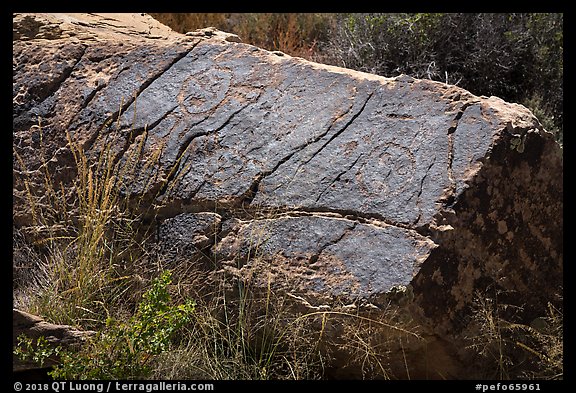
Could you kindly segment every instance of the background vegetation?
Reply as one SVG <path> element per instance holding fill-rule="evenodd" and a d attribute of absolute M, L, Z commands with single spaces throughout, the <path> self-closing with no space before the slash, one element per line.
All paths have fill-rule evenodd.
<path fill-rule="evenodd" d="M 561 144 L 563 137 L 563 14 L 555 13 L 403 13 L 337 14 L 315 13 L 200 13 L 196 14 L 150 14 L 180 33 L 211 26 L 239 35 L 243 41 L 269 50 L 280 50 L 290 55 L 328 64 L 340 66 L 390 77 L 405 74 L 418 78 L 425 78 L 457 85 L 477 95 L 496 96 L 510 102 L 521 103 L 532 110 L 546 129 L 554 134 Z"/>

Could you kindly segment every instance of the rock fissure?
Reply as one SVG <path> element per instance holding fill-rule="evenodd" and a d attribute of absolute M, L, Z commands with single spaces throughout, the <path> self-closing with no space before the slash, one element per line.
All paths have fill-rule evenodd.
<path fill-rule="evenodd" d="M 159 222 L 173 218 L 178 215 L 184 213 L 216 213 L 223 217 L 224 221 L 231 219 L 235 219 L 246 222 L 253 220 L 261 220 L 266 219 L 273 220 L 285 217 L 314 217 L 339 219 L 383 228 L 390 227 L 395 227 L 412 233 L 416 233 L 420 235 L 426 231 L 427 225 L 417 227 L 387 219 L 378 214 L 370 214 L 356 211 L 340 209 L 326 209 L 298 207 L 300 208 L 286 207 L 263 208 L 258 206 L 242 205 L 238 203 L 223 202 L 199 201 L 191 200 L 184 204 L 180 201 L 173 201 L 162 206 L 156 213 L 155 217 Z"/>
<path fill-rule="evenodd" d="M 83 102 L 81 106 L 83 108 L 87 108 L 98 92 L 105 88 L 108 85 L 104 82 L 100 83 L 98 83 L 98 84 L 86 97 Z"/>
<path fill-rule="evenodd" d="M 248 190 L 244 199 L 245 204 L 251 204 L 260 188 L 260 185 L 265 178 L 275 172 L 284 164 L 291 160 L 296 154 L 301 152 L 308 147 L 320 141 L 329 134 L 336 121 L 349 113 L 352 107 L 332 122 L 325 132 L 313 139 L 295 149 L 289 154 L 280 159 L 272 169 L 261 173 L 257 176 L 254 179 Z M 300 169 L 318 155 L 322 149 L 323 149 L 337 137 L 342 134 L 363 111 L 373 94 L 371 91 L 361 107 L 343 127 L 332 135 L 321 147 L 314 152 L 309 157 L 299 164 L 298 169 L 294 172 L 294 176 L 297 176 Z M 281 183 L 278 187 L 282 185 Z"/>
<path fill-rule="evenodd" d="M 459 109 L 447 133 L 448 143 L 447 174 L 449 183 L 448 187 L 444 191 L 442 198 L 442 202 L 445 207 L 451 208 L 455 201 L 456 197 L 455 193 L 457 188 L 456 181 L 454 177 L 453 162 L 454 164 L 454 134 L 462 117 L 467 109 L 474 104 L 479 102 L 475 100 L 467 100 Z"/>
<path fill-rule="evenodd" d="M 88 108 L 92 101 L 101 90 L 108 88 L 110 80 L 102 78 L 98 78 L 96 81 L 96 85 L 86 96 L 80 106 L 80 111 L 84 109 Z M 86 54 L 87 62 L 94 64 L 100 64 L 103 62 L 108 61 L 112 59 L 118 55 L 114 53 L 101 52 L 97 51 Z M 95 71 L 101 70 L 101 66 L 97 66 Z M 83 123 L 75 125 L 77 127 Z M 126 69 L 128 67 L 124 67 L 122 70 Z"/>
<path fill-rule="evenodd" d="M 336 239 L 332 241 L 326 243 L 319 248 L 318 251 L 309 258 L 309 265 L 313 265 L 318 262 L 319 259 L 323 252 L 329 247 L 337 244 L 344 239 L 344 237 L 354 230 L 359 222 L 353 222 L 351 227 L 347 227 L 343 230 L 341 235 Z"/>
<path fill-rule="evenodd" d="M 349 113 L 352 109 L 351 106 L 345 113 L 341 115 L 332 122 L 330 124 L 325 131 L 313 139 L 309 141 L 308 140 L 303 144 L 294 149 L 287 155 L 283 157 L 276 163 L 272 169 L 263 172 L 256 176 L 250 187 L 249 186 L 248 191 L 253 190 L 247 194 L 246 202 L 251 203 L 257 195 L 261 182 L 268 176 L 269 176 L 275 172 L 284 164 L 291 160 L 296 154 L 300 153 L 305 149 L 321 140 L 327 135 L 329 134 L 336 121 Z M 313 158 L 321 149 L 327 145 L 327 143 L 300 164 L 298 169 L 295 171 L 294 176 L 297 176 L 299 168 L 310 162 Z M 344 127 L 344 128 L 336 133 L 339 134 L 362 112 L 367 102 L 367 100 L 361 108 Z"/>
<path fill-rule="evenodd" d="M 469 100 L 464 102 L 462 106 L 460 107 L 451 124 L 447 132 L 447 134 L 451 134 L 455 132 L 458 126 L 458 124 L 464 113 L 468 107 L 476 103 L 478 103 L 478 101 L 473 100 Z"/>
<path fill-rule="evenodd" d="M 370 92 L 361 107 L 343 127 L 332 135 L 320 148 L 316 150 L 308 160 L 304 162 L 304 165 L 308 163 L 318 155 L 325 148 L 337 138 L 344 133 L 353 122 L 362 114 L 366 107 L 374 92 Z"/>
<path fill-rule="evenodd" d="M 448 158 L 447 173 L 448 179 L 450 183 L 450 190 L 453 192 L 455 189 L 455 183 L 453 175 L 453 171 L 454 151 L 454 139 L 452 133 L 451 133 L 449 134 L 448 135 Z"/>
<path fill-rule="evenodd" d="M 41 101 L 43 102 L 50 97 L 59 90 L 63 82 L 65 82 L 71 75 L 84 56 L 87 50 L 87 46 L 83 46 L 79 57 L 75 60 L 74 64 L 64 69 L 63 73 L 57 78 L 53 81 L 50 87 L 46 93 L 45 98 Z"/>
<path fill-rule="evenodd" d="M 423 177 L 421 178 L 418 191 L 417 196 L 416 206 L 420 209 L 420 213 L 418 217 L 414 222 L 413 225 L 417 224 L 421 217 L 420 199 L 424 188 L 424 183 L 430 171 L 430 170 L 435 163 L 436 161 L 435 156 L 434 158 L 430 164 L 427 168 L 425 173 Z"/>

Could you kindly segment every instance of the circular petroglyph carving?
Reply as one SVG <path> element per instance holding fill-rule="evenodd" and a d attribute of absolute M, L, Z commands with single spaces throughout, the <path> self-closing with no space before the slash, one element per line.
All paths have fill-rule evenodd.
<path fill-rule="evenodd" d="M 376 194 L 380 195 L 391 196 L 397 195 L 406 190 L 412 185 L 415 168 L 415 160 L 413 155 L 408 148 L 397 144 L 389 144 L 383 151 L 376 155 L 371 154 L 369 159 L 364 162 L 359 169 L 356 176 L 361 190 L 368 195 L 372 195 Z"/>
<path fill-rule="evenodd" d="M 214 68 L 203 70 L 192 75 L 185 79 L 178 95 L 178 103 L 184 112 L 190 114 L 197 114 L 209 111 L 221 103 L 224 99 L 230 87 L 232 76 L 231 71 L 223 68 L 215 67 Z"/>

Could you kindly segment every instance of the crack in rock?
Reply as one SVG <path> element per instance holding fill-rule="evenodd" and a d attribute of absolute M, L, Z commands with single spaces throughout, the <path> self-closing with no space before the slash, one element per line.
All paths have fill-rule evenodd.
<path fill-rule="evenodd" d="M 320 200 L 326 191 L 330 189 L 336 182 L 340 181 L 341 177 L 349 172 L 358 162 L 363 156 L 363 154 L 360 154 L 351 164 L 350 166 L 338 174 L 325 188 L 318 196 L 315 201 L 315 203 L 319 203 Z"/>
<path fill-rule="evenodd" d="M 220 126 L 213 130 L 195 133 L 187 137 L 180 146 L 179 150 L 176 156 L 175 162 L 169 171 L 165 183 L 162 187 L 157 197 L 160 201 L 165 194 L 167 189 L 169 188 L 179 172 L 185 168 L 186 161 L 182 162 L 182 159 L 192 143 L 195 139 L 206 136 L 216 134 L 223 129 L 228 126 L 233 119 L 237 115 L 249 105 L 246 104 L 232 113 Z M 206 182 L 206 179 L 189 198 L 192 199 L 196 193 L 198 193 Z M 200 124 L 207 119 L 207 117 L 192 125 L 191 128 Z"/>
<path fill-rule="evenodd" d="M 134 108 L 133 105 L 139 96 L 151 85 L 160 78 L 180 61 L 193 51 L 197 44 L 197 42 L 190 47 L 183 47 L 181 52 L 177 52 L 171 60 L 159 70 L 145 80 L 138 84 L 133 92 L 124 103 L 123 100 L 119 106 L 107 114 L 104 120 L 98 128 L 93 133 L 88 140 L 83 143 L 84 150 L 90 150 L 100 135 L 102 131 L 117 121 L 121 116 L 123 117 L 134 118 L 134 112 L 130 117 L 129 108 Z M 127 71 L 136 66 L 131 65 L 127 67 Z M 109 83 L 106 90 L 111 90 L 112 86 Z M 116 75 L 120 77 L 121 72 Z M 145 128 L 143 127 L 135 127 L 138 128 Z M 125 126 L 120 128 L 127 128 Z"/>
<path fill-rule="evenodd" d="M 453 174 L 454 148 L 454 132 L 457 130 L 460 120 L 469 106 L 479 103 L 477 100 L 467 100 L 459 109 L 453 120 L 451 125 L 447 132 L 448 144 L 448 159 L 447 174 L 450 185 L 445 189 L 441 200 L 445 207 L 451 208 L 455 201 L 456 197 L 456 190 L 457 188 L 456 181 Z"/>
<path fill-rule="evenodd" d="M 257 175 L 248 189 L 248 191 L 243 204 L 251 204 L 256 197 L 261 183 L 269 176 L 275 172 L 284 164 L 292 159 L 296 154 L 300 153 L 305 149 L 321 140 L 330 133 L 330 131 L 338 119 L 337 119 L 327 128 L 326 132 L 321 134 L 314 139 L 302 145 L 295 149 L 289 154 L 280 159 L 272 169 L 263 172 Z M 326 142 L 309 157 L 307 161 L 303 162 L 301 166 L 308 162 L 339 135 L 342 134 L 363 111 L 373 93 L 370 93 L 361 107 L 343 127 L 332 135 L 328 141 Z M 347 112 L 340 117 L 346 116 Z"/>

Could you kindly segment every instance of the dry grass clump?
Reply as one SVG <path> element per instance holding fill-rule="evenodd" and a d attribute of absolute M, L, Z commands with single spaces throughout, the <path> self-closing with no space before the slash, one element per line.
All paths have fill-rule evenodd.
<path fill-rule="evenodd" d="M 210 297 L 197 302 L 193 322 L 189 327 L 188 333 L 182 340 L 179 346 L 158 360 L 156 377 L 179 379 L 214 379 L 218 380 L 239 379 L 243 380 L 284 379 L 317 379 L 322 376 L 324 356 L 319 350 L 317 335 L 312 329 L 312 321 L 290 314 L 285 297 L 280 297 L 273 293 L 240 286 L 232 290 L 222 287 Z"/>
<path fill-rule="evenodd" d="M 478 362 L 478 369 L 484 373 L 479 377 L 497 379 L 541 379 L 552 380 L 563 379 L 563 311 L 549 302 L 546 314 L 536 318 L 528 323 L 514 322 L 521 309 L 520 307 L 499 303 L 497 297 L 491 298 L 481 294 L 477 294 L 475 300 L 474 322 L 477 326 L 477 333 L 469 338 L 471 342 L 470 348 L 477 354 Z"/>
<path fill-rule="evenodd" d="M 51 175 L 41 148 L 39 152 L 44 163 L 40 168 L 43 184 L 37 185 L 16 149 L 14 155 L 18 164 L 16 181 L 21 183 L 26 191 L 27 208 L 31 213 L 31 224 L 14 230 L 14 252 L 16 259 L 13 265 L 15 281 L 14 306 L 45 317 L 56 323 L 80 325 L 93 327 L 103 323 L 109 315 L 112 305 L 121 303 L 123 297 L 133 285 L 138 257 L 142 258 L 141 235 L 136 229 L 141 217 L 129 208 L 129 201 L 121 197 L 120 191 L 136 174 L 135 158 L 122 163 L 116 160 L 112 152 L 113 147 L 109 144 L 100 153 L 95 163 L 90 161 L 80 145 L 68 136 L 68 143 L 66 147 L 72 154 L 77 175 L 72 184 L 56 183 Z M 132 265 L 131 271 L 126 270 L 127 265 Z"/>
<path fill-rule="evenodd" d="M 418 327 L 411 321 L 405 321 L 393 306 L 388 310 L 370 313 L 351 306 L 338 306 L 316 310 L 307 309 L 292 295 L 266 287 L 257 287 L 236 277 L 223 274 L 216 281 L 217 289 L 208 297 L 199 294 L 186 296 L 204 300 L 197 301 L 193 322 L 177 347 L 158 358 L 153 378 L 186 379 L 251 379 L 315 379 L 338 378 L 395 379 L 410 374 L 410 362 L 403 362 L 400 366 L 390 359 L 410 341 L 419 341 Z M 402 375 L 397 374 L 400 367 Z"/>
<path fill-rule="evenodd" d="M 311 59 L 316 52 L 318 42 L 326 40 L 330 25 L 334 20 L 334 14 L 308 13 L 152 13 L 151 16 L 181 33 L 212 26 L 224 31 L 237 34 L 243 42 L 252 44 L 271 51 L 276 50 L 295 56 Z"/>

